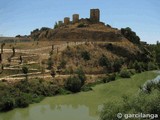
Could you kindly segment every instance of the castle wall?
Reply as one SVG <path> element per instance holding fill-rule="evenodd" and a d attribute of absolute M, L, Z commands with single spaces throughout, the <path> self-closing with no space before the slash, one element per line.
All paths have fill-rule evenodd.
<path fill-rule="evenodd" d="M 64 20 L 64 24 L 67 25 L 70 23 L 70 18 L 69 17 L 65 17 Z"/>
<path fill-rule="evenodd" d="M 100 10 L 98 9 L 91 9 L 90 12 L 90 20 L 94 23 L 100 22 Z"/>
<path fill-rule="evenodd" d="M 73 14 L 73 23 L 78 23 L 79 21 L 79 14 Z"/>
<path fill-rule="evenodd" d="M 58 21 L 58 24 L 61 25 L 63 24 L 63 21 Z"/>

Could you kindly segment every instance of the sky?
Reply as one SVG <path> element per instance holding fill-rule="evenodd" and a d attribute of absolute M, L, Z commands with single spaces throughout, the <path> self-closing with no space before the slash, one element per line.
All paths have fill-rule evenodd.
<path fill-rule="evenodd" d="M 100 18 L 101 21 L 114 27 L 119 29 L 121 28 L 130 27 L 134 31 L 135 31 L 142 41 L 147 41 L 147 43 L 156 43 L 156 41 L 160 41 L 160 0 L 0 0 L 0 36 L 15 36 L 19 34 L 22 35 L 29 35 L 31 31 L 37 28 L 46 27 L 54 28 L 53 27 L 56 21 L 63 20 L 64 17 L 68 17 L 72 18 L 72 14 L 78 13 L 80 16 L 80 18 L 89 18 L 90 14 L 90 8 L 99 8 L 101 13 Z"/>

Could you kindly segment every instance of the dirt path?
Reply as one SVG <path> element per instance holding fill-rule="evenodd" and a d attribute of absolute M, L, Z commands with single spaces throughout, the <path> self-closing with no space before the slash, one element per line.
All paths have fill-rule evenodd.
<path fill-rule="evenodd" d="M 18 53 L 26 53 L 31 54 L 31 53 L 35 54 L 37 51 L 39 55 L 39 51 L 50 50 L 52 50 L 52 46 L 49 46 L 47 47 L 38 48 L 25 50 L 19 49 L 15 49 L 15 52 Z M 67 44 L 68 43 L 58 45 L 54 45 L 54 49 L 60 48 L 59 49 L 60 51 L 64 50 L 67 46 L 71 46 L 83 44 L 86 42 L 70 42 Z M 6 53 L 12 53 L 12 49 L 3 49 L 3 52 Z"/>

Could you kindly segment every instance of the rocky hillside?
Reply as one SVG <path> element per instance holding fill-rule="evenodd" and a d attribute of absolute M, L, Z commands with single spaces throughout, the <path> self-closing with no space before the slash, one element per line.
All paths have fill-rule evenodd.
<path fill-rule="evenodd" d="M 71 42 L 69 41 L 87 42 L 84 44 L 79 46 L 69 47 L 62 52 L 60 56 L 58 56 L 59 68 L 63 68 L 63 73 L 67 73 L 70 71 L 74 70 L 78 67 L 85 67 L 86 73 L 103 73 L 105 65 L 101 65 L 100 60 L 102 57 L 102 63 L 105 58 L 112 66 L 116 60 L 121 61 L 123 66 L 128 66 L 130 62 L 134 62 L 137 61 L 147 63 L 151 61 L 152 61 L 152 56 L 148 50 L 147 49 L 145 45 L 141 44 L 140 39 L 130 28 L 127 28 L 119 30 L 110 26 L 100 22 L 95 24 L 90 23 L 88 19 L 83 19 L 82 22 L 76 23 L 77 24 L 61 25 L 56 25 L 55 29 L 45 28 L 43 28 L 39 30 L 37 29 L 32 32 L 31 33 L 31 37 L 37 40 L 44 41 L 42 40 L 62 41 Z M 57 56 L 53 58 L 57 58 Z M 109 65 L 108 68 L 106 69 L 109 69 Z"/>
<path fill-rule="evenodd" d="M 90 23 L 85 21 L 85 22 L 80 23 L 72 24 L 67 25 L 59 26 L 56 28 L 55 29 L 43 28 L 39 30 L 37 29 L 31 32 L 31 37 L 38 40 L 62 40 L 67 41 L 65 40 L 72 41 L 83 41 L 87 40 L 92 41 L 119 41 L 124 40 L 124 38 L 121 33 L 120 30 L 112 28 L 109 26 L 105 26 L 103 23 L 91 24 Z"/>

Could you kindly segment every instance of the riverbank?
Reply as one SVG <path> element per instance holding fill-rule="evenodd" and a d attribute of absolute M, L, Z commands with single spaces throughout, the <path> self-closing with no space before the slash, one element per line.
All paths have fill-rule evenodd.
<path fill-rule="evenodd" d="M 139 87 L 145 83 L 145 81 L 155 78 L 157 75 L 157 73 L 147 71 L 139 74 L 133 75 L 131 78 L 123 79 L 122 78 L 112 82 L 103 84 L 96 85 L 96 86 L 91 89 L 93 89 L 92 91 L 84 92 L 76 93 L 78 94 L 63 95 L 52 97 L 48 97 L 39 103 L 29 105 L 29 107 L 22 109 L 15 109 L 11 111 L 4 113 L 0 113 L 0 120 L 22 120 L 20 119 L 27 120 L 34 120 L 36 119 L 41 120 L 48 119 L 46 120 L 51 120 L 55 119 L 62 120 L 66 119 L 73 120 L 83 120 L 81 119 L 86 120 L 91 119 L 89 120 L 94 120 L 98 119 L 99 115 L 99 108 L 100 110 L 102 104 L 108 102 L 115 100 L 119 101 L 121 100 L 121 96 L 126 95 L 131 96 L 135 94 L 136 94 L 139 89 Z"/>

